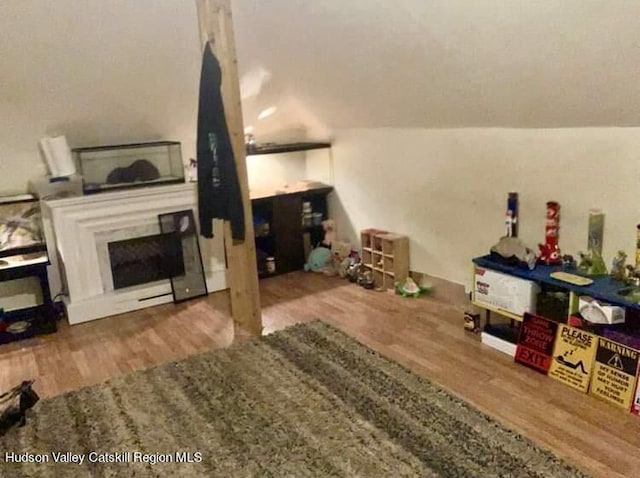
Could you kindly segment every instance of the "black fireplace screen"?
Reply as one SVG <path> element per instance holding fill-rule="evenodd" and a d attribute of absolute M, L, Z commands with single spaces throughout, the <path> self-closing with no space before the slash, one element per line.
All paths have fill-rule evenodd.
<path fill-rule="evenodd" d="M 119 289 L 166 279 L 177 276 L 184 275 L 184 263 L 182 247 L 180 239 L 177 235 L 169 234 L 159 234 L 112 242 L 108 246 L 114 289 Z"/>

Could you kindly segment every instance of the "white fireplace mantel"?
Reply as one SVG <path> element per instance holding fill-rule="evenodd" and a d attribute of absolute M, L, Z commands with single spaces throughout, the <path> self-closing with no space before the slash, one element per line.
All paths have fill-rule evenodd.
<path fill-rule="evenodd" d="M 43 219 L 52 266 L 50 276 L 53 289 L 59 284 L 64 292 L 69 322 L 74 324 L 173 301 L 170 280 L 164 280 L 123 289 L 113 290 L 113 282 L 110 278 L 111 270 L 104 252 L 109 237 L 128 238 L 161 233 L 157 215 L 191 209 L 197 219 L 197 194 L 195 182 L 177 185 L 149 187 L 70 198 L 45 201 L 43 207 Z M 221 224 L 216 224 L 215 237 L 211 240 L 199 238 L 208 292 L 226 289 L 226 266 Z"/>

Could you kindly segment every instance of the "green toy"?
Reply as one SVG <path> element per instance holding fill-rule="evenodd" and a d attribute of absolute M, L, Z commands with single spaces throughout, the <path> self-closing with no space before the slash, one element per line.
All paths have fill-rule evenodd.
<path fill-rule="evenodd" d="M 330 249 L 323 247 L 319 247 L 312 250 L 309 255 L 307 263 L 303 266 L 305 271 L 315 271 L 313 272 L 323 271 L 328 264 L 330 263 L 331 259 L 331 253 Z"/>
<path fill-rule="evenodd" d="M 395 282 L 396 293 L 405 297 L 419 297 L 422 293 L 430 291 L 432 287 L 429 285 L 423 284 L 419 286 L 416 283 L 411 277 L 408 277 L 402 285 L 400 282 Z"/>

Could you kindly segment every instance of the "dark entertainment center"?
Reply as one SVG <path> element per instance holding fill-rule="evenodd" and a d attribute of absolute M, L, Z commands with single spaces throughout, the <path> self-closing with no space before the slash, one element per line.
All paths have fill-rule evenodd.
<path fill-rule="evenodd" d="M 310 247 L 314 247 L 325 237 L 322 224 L 303 225 L 303 203 L 310 203 L 312 210 L 317 214 L 322 214 L 322 220 L 327 219 L 328 215 L 327 196 L 334 188 L 321 183 L 310 183 L 307 187 L 289 192 L 276 192 L 270 195 L 252 198 L 252 205 L 255 233 L 257 265 L 260 278 L 267 277 L 302 269 L 306 260 L 306 255 Z M 269 272 L 267 266 L 267 258 L 274 258 L 275 272 Z"/>

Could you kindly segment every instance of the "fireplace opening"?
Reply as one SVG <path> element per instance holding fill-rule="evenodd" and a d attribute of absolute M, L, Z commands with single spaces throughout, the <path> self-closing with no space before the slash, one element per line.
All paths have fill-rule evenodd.
<path fill-rule="evenodd" d="M 158 234 L 107 243 L 114 288 L 116 290 L 184 275 L 185 271 L 181 241 L 177 234 Z"/>

